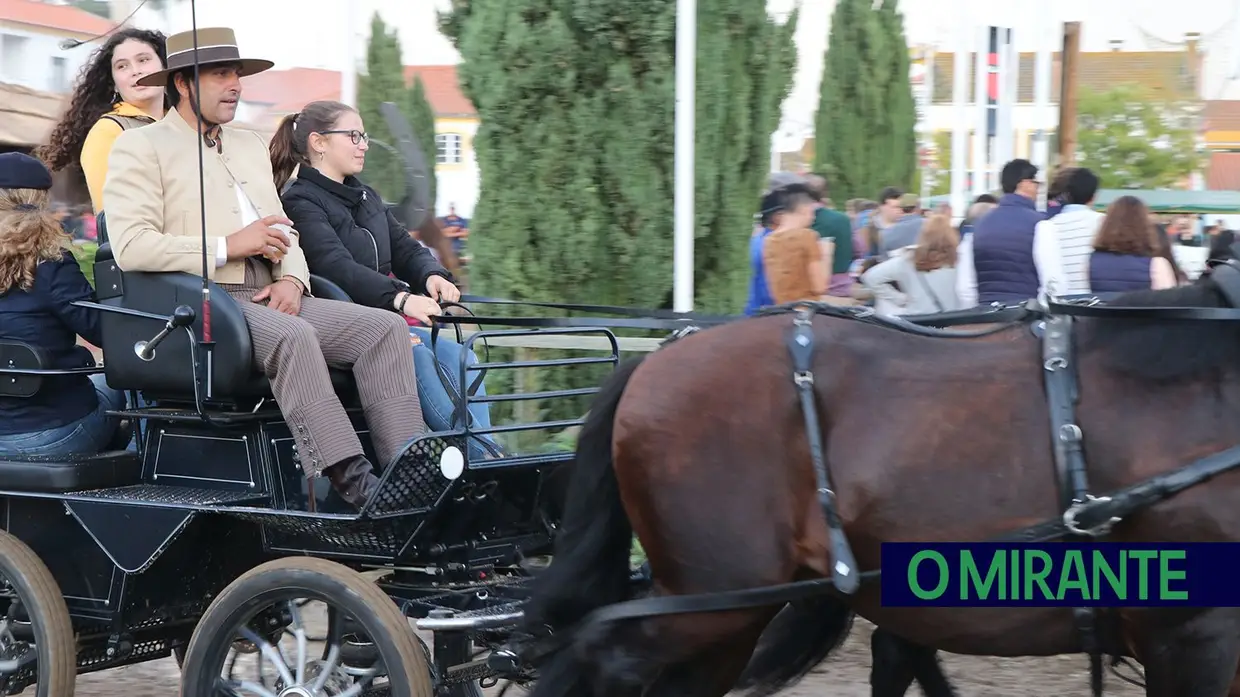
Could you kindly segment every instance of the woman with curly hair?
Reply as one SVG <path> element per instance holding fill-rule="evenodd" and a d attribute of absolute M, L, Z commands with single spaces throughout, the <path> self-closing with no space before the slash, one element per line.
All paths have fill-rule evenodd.
<path fill-rule="evenodd" d="M 49 208 L 50 172 L 39 160 L 21 153 L 0 154 L 0 339 L 22 342 L 41 354 L 46 369 L 72 369 L 95 365 L 89 350 L 77 344 L 78 335 L 95 345 L 102 344 L 99 312 L 74 306 L 73 301 L 93 300 L 93 291 L 68 248 L 70 240 Z M 109 388 L 101 375 L 79 375 L 45 376 L 39 390 L 31 397 L 0 396 L 0 457 L 15 455 L 52 457 L 122 448 L 131 439 L 118 420 L 105 412 L 125 408 L 126 401 L 122 392 Z"/>
<path fill-rule="evenodd" d="M 1166 289 L 1177 285 L 1176 273 L 1168 259 L 1161 256 L 1160 232 L 1150 218 L 1149 212 L 1142 200 L 1129 194 L 1118 198 L 1109 205 L 1095 238 L 1089 264 L 1090 289 L 1092 293 L 1114 293 L 1143 289 Z"/>
<path fill-rule="evenodd" d="M 113 34 L 91 57 L 85 65 L 72 96 L 69 108 L 51 135 L 50 143 L 38 153 L 52 171 L 58 171 L 76 162 L 82 167 L 95 212 L 103 211 L 102 191 L 106 177 L 108 156 L 113 144 L 122 131 L 151 123 L 163 117 L 168 107 L 164 88 L 160 86 L 140 86 L 136 84 L 141 77 L 162 70 L 165 64 L 165 36 L 157 31 L 127 28 Z"/>

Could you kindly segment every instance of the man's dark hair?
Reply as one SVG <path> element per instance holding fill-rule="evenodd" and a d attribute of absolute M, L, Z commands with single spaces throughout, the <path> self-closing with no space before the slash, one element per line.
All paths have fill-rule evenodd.
<path fill-rule="evenodd" d="M 775 189 L 763 196 L 760 206 L 760 219 L 763 226 L 769 228 L 773 227 L 776 215 L 804 204 L 808 204 L 815 201 L 812 189 L 805 184 L 795 183 Z"/>
<path fill-rule="evenodd" d="M 987 193 L 983 193 L 977 197 L 972 203 L 974 204 L 979 203 L 998 203 L 998 199 L 991 194 Z"/>
<path fill-rule="evenodd" d="M 903 191 L 895 187 L 886 187 L 881 192 L 878 198 L 878 203 L 881 205 L 892 199 L 898 199 L 903 195 Z"/>
<path fill-rule="evenodd" d="M 1000 178 L 1002 190 L 1005 194 L 1015 193 L 1017 187 L 1023 180 L 1035 180 L 1039 169 L 1029 161 L 1024 159 L 1014 159 L 1003 166 Z"/>
<path fill-rule="evenodd" d="M 1070 176 L 1064 191 L 1067 203 L 1084 205 L 1090 203 L 1094 198 L 1100 185 L 1100 180 L 1093 172 L 1086 168 L 1077 168 Z"/>

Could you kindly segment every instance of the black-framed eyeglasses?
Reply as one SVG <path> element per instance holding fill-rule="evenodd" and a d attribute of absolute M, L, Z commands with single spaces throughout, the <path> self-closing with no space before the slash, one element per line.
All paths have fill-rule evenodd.
<path fill-rule="evenodd" d="M 369 137 L 368 133 L 353 129 L 351 130 L 328 130 L 320 132 L 324 135 L 335 134 L 344 134 L 349 135 L 351 140 L 354 145 L 357 145 L 363 142 L 369 143 Z"/>

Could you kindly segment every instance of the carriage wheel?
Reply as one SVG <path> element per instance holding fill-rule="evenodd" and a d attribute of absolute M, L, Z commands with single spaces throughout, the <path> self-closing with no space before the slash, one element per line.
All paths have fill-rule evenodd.
<path fill-rule="evenodd" d="M 0 694 L 12 694 L 31 684 L 37 684 L 33 697 L 72 697 L 75 687 L 77 650 L 76 641 L 70 617 L 60 589 L 48 568 L 28 546 L 5 531 L 0 531 L 0 623 Z"/>
<path fill-rule="evenodd" d="M 242 575 L 221 592 L 200 619 L 183 658 L 181 693 L 201 697 L 280 694 L 301 697 L 330 697 L 343 694 L 386 694 L 395 697 L 430 697 L 434 694 L 429 666 L 405 615 L 382 590 L 353 570 L 334 562 L 306 557 L 292 557 L 265 563 Z M 320 649 L 316 650 L 309 636 L 323 633 L 303 623 L 307 601 L 325 604 L 327 629 Z M 250 678 L 237 674 L 230 658 L 239 644 L 250 645 L 260 678 Z M 292 637 L 291 646 L 282 646 L 280 641 Z M 359 644 L 374 650 L 354 650 Z"/>

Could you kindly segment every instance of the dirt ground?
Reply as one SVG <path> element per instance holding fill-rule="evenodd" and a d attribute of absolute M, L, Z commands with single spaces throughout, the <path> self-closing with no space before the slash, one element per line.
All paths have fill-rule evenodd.
<path fill-rule="evenodd" d="M 1020 659 L 984 658 L 944 654 L 945 669 L 962 697 L 1089 697 L 1087 660 L 1084 656 Z M 851 637 L 841 649 L 801 683 L 783 693 L 789 697 L 869 697 L 869 635 L 873 627 L 859 619 Z M 177 694 L 179 673 L 174 660 L 165 660 L 84 676 L 77 682 L 77 694 L 93 697 L 167 697 Z M 1124 682 L 1108 672 L 1106 676 L 1106 694 L 1111 697 L 1138 697 L 1145 692 Z M 909 693 L 910 697 L 917 697 L 921 691 L 914 687 Z M 498 688 L 488 691 L 488 697 L 498 692 Z M 510 689 L 508 695 L 521 694 Z"/>

